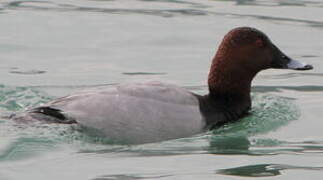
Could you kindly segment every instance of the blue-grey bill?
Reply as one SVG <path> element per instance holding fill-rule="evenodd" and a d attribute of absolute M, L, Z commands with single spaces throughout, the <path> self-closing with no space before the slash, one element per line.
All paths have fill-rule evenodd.
<path fill-rule="evenodd" d="M 308 64 L 304 63 L 291 59 L 289 63 L 288 62 L 287 67 L 288 69 L 299 70 L 309 70 L 313 69 L 313 66 Z"/>

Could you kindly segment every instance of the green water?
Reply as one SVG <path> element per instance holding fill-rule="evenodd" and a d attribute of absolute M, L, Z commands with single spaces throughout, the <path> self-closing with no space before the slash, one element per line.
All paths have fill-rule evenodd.
<path fill-rule="evenodd" d="M 323 97 L 322 72 L 323 40 L 322 1 L 284 0 L 279 1 L 267 0 L 214 1 L 180 0 L 114 0 L 24 1 L 2 0 L 0 4 L 0 120 L 0 180 L 38 179 L 89 180 L 186 179 L 248 179 L 252 178 L 265 179 L 320 179 L 323 174 L 323 135 L 321 118 L 323 114 L 322 107 Z M 237 123 L 227 125 L 219 129 L 192 137 L 150 144 L 130 146 L 114 144 L 109 140 L 76 125 L 36 124 L 29 126 L 14 123 L 4 118 L 13 113 L 18 113 L 54 98 L 87 88 L 110 86 L 120 83 L 154 80 L 174 83 L 196 93 L 203 94 L 207 92 L 206 79 L 211 60 L 219 43 L 226 31 L 238 26 L 252 26 L 263 30 L 277 46 L 290 56 L 313 65 L 315 70 L 305 72 L 282 70 L 268 70 L 260 73 L 254 81 L 252 90 L 253 106 L 250 116 L 246 117 Z"/>

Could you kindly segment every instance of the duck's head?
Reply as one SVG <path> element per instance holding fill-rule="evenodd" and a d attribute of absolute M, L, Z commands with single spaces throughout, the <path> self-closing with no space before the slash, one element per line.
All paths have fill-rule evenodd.
<path fill-rule="evenodd" d="M 254 28 L 246 27 L 240 27 L 232 30 L 226 34 L 218 49 L 218 50 L 212 62 L 208 80 L 210 92 L 232 92 L 232 93 L 241 91 L 250 91 L 251 82 L 253 78 L 259 71 L 271 68 L 280 69 L 307 70 L 313 69 L 314 68 L 310 65 L 296 61 L 284 54 L 280 49 L 276 47 L 264 33 Z"/>

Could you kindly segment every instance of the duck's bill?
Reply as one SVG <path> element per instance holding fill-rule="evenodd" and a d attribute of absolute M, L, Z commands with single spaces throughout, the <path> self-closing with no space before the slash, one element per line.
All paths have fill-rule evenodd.
<path fill-rule="evenodd" d="M 273 44 L 273 48 L 274 60 L 272 61 L 271 68 L 281 69 L 285 69 L 302 70 L 309 70 L 313 69 L 313 66 L 305 63 L 300 62 L 291 58 L 287 56 L 282 52 L 274 45 Z"/>
<path fill-rule="evenodd" d="M 313 66 L 309 64 L 303 63 L 293 59 L 289 59 L 291 60 L 286 64 L 286 69 L 301 70 L 309 70 L 313 69 Z"/>

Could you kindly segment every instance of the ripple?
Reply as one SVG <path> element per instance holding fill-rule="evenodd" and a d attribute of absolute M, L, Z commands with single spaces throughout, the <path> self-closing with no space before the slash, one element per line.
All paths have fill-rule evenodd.
<path fill-rule="evenodd" d="M 312 55 L 308 54 L 309 55 L 303 55 L 300 57 L 307 58 L 311 58 L 320 57 L 316 55 Z"/>
<path fill-rule="evenodd" d="M 53 141 L 48 139 L 21 137 L 10 141 L 10 143 L 4 150 L 0 151 L 0 161 L 10 161 L 23 159 L 30 158 L 34 156 L 38 155 L 44 152 L 47 152 L 54 149 L 55 147 Z"/>
<path fill-rule="evenodd" d="M 300 154 L 323 154 L 323 143 L 320 141 L 314 141 L 294 142 L 282 141 L 274 139 L 266 139 L 253 137 L 239 136 L 234 136 L 213 136 L 210 139 L 210 145 L 208 148 L 208 152 L 212 154 L 238 155 L 261 156 L 271 156 L 285 154 L 299 155 Z"/>
<path fill-rule="evenodd" d="M 102 176 L 92 179 L 93 180 L 134 180 L 151 179 L 158 179 L 168 177 L 174 176 L 172 175 L 153 176 L 146 176 L 138 175 L 122 174 L 118 174 L 116 175 L 106 175 Z"/>
<path fill-rule="evenodd" d="M 291 90 L 303 92 L 319 92 L 323 91 L 323 86 L 318 86 L 306 85 L 304 86 L 253 86 L 252 89 L 253 91 L 258 92 L 281 92 L 281 90 Z"/>
<path fill-rule="evenodd" d="M 23 71 L 19 70 L 11 70 L 10 73 L 15 74 L 28 75 L 32 75 L 43 74 L 47 72 L 43 70 L 27 70 Z"/>
<path fill-rule="evenodd" d="M 207 149 L 208 145 L 209 134 L 202 134 L 197 136 L 172 140 L 161 142 L 146 144 L 127 146 L 129 145 L 121 145 L 105 146 L 107 147 L 101 146 L 93 145 L 85 147 L 80 147 L 80 153 L 94 153 L 99 154 L 112 153 L 119 153 L 120 156 L 133 157 L 148 157 L 181 155 L 194 154 L 206 154 L 208 153 Z"/>
<path fill-rule="evenodd" d="M 273 79 L 287 79 L 296 77 L 311 76 L 319 77 L 323 77 L 323 73 L 284 73 L 286 74 L 272 75 L 264 76 L 262 77 Z"/>
<path fill-rule="evenodd" d="M 224 13 L 218 12 L 216 13 L 212 13 L 216 15 L 221 15 L 228 16 L 228 15 L 237 17 L 242 18 L 252 18 L 274 22 L 287 23 L 295 23 L 295 22 L 303 24 L 309 26 L 319 28 L 323 28 L 323 22 L 321 21 L 316 21 L 301 19 L 292 18 L 278 17 L 262 15 L 246 14 L 228 13 Z"/>
<path fill-rule="evenodd" d="M 187 1 L 175 0 L 141 0 L 141 1 L 156 2 L 168 3 L 169 5 L 169 3 L 184 4 L 192 5 L 194 7 L 200 8 L 204 8 L 211 7 L 200 3 L 191 2 Z"/>
<path fill-rule="evenodd" d="M 161 72 L 157 73 L 159 72 L 125 72 L 121 74 L 126 75 L 132 75 L 130 76 L 139 75 L 164 75 L 168 73 Z"/>
<path fill-rule="evenodd" d="M 281 0 L 277 1 L 267 0 L 229 0 L 236 2 L 236 5 L 245 5 L 262 6 L 307 6 L 322 7 L 323 5 L 323 3 L 322 2 L 314 1 L 310 1 L 296 0 L 298 1 L 292 0 Z M 217 1 L 219 0 L 215 0 Z"/>
<path fill-rule="evenodd" d="M 281 175 L 281 171 L 286 170 L 293 170 L 297 169 L 306 170 L 319 170 L 319 171 L 323 170 L 323 167 L 315 167 L 303 166 L 299 166 L 280 164 L 257 164 L 255 165 L 251 165 L 238 167 L 234 168 L 222 169 L 217 171 L 218 174 L 247 177 L 264 177 Z"/>
<path fill-rule="evenodd" d="M 14 1 L 9 3 L 8 3 L 3 7 L 10 9 L 16 9 L 39 10 L 44 10 L 49 11 L 47 10 L 60 11 L 69 11 L 92 12 L 96 12 L 116 14 L 135 14 L 152 15 L 164 17 L 172 17 L 176 15 L 186 15 L 195 16 L 206 15 L 209 13 L 206 11 L 195 9 L 184 8 L 182 9 L 162 9 L 164 10 L 158 9 L 138 9 L 116 8 L 108 8 L 92 7 L 88 7 L 80 6 L 69 4 L 61 4 L 55 3 L 48 1 Z"/>
<path fill-rule="evenodd" d="M 225 13 L 217 11 L 206 10 L 205 8 L 209 7 L 202 4 L 197 4 L 184 1 L 170 1 L 176 3 L 198 5 L 193 7 L 173 9 L 145 9 L 113 8 L 90 7 L 80 6 L 72 4 L 60 4 L 55 2 L 47 1 L 12 1 L 12 2 L 5 4 L 3 8 L 12 9 L 39 10 L 49 10 L 61 12 L 71 11 L 88 12 L 106 13 L 113 14 L 123 14 L 125 15 L 130 14 L 149 15 L 163 17 L 168 18 L 177 16 L 181 15 L 186 16 L 205 16 L 210 15 L 230 17 L 249 18 L 254 18 L 259 20 L 263 20 L 267 21 L 285 23 L 293 23 L 295 26 L 295 22 L 305 25 L 318 28 L 323 28 L 323 21 L 315 21 L 303 19 L 290 18 L 280 17 L 261 15 L 248 14 L 232 13 Z M 251 5 L 257 5 L 258 1 L 246 0 L 238 0 L 237 2 L 244 4 L 245 3 L 250 3 L 254 2 L 256 3 Z M 263 2 L 273 2 L 271 1 L 260 1 Z M 288 1 L 290 6 L 292 1 Z M 285 6 L 287 3 L 285 0 Z M 315 4 L 314 2 L 311 4 Z M 305 2 L 310 3 L 311 2 Z"/>
<path fill-rule="evenodd" d="M 151 15 L 165 17 L 172 17 L 176 15 L 189 15 L 194 16 L 199 15 L 197 16 L 203 15 L 207 15 L 207 12 L 199 10 L 191 9 L 169 9 L 165 10 L 147 9 L 119 9 L 115 8 L 111 9 L 105 8 L 83 7 L 77 7 L 73 9 L 76 11 L 96 12 L 108 13 L 115 14 L 134 14 Z"/>

